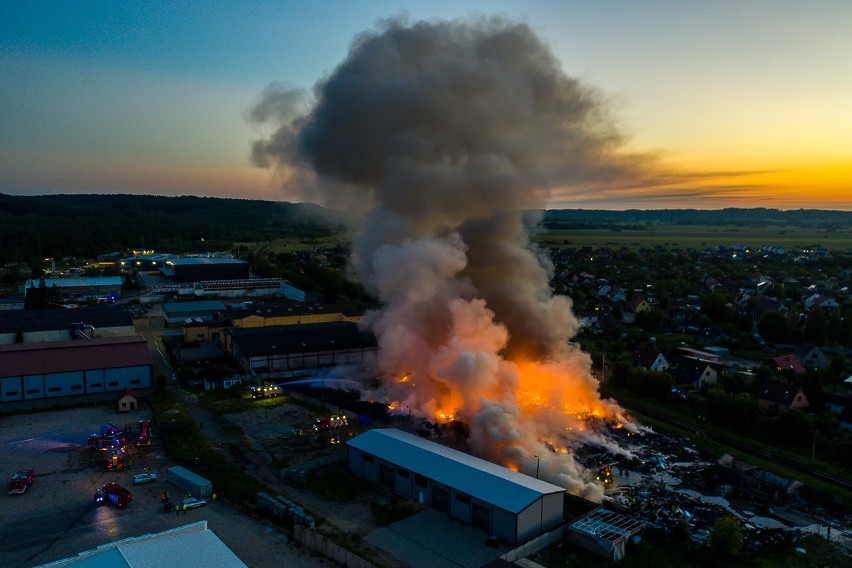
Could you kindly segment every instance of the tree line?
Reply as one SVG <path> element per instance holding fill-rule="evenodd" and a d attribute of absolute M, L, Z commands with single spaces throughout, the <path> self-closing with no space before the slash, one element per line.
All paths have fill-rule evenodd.
<path fill-rule="evenodd" d="M 0 194 L 0 267 L 11 263 L 39 267 L 45 258 L 93 258 L 100 254 L 138 248 L 188 252 L 204 243 L 203 250 L 230 249 L 232 242 L 245 241 L 255 242 L 295 236 L 319 238 L 341 228 L 330 215 L 314 205 L 252 200 L 183 196 L 175 197 L 143 195 L 80 195 L 14 196 Z"/>

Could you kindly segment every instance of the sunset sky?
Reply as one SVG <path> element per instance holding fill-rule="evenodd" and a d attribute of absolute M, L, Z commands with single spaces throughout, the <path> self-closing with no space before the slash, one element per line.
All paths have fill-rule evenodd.
<path fill-rule="evenodd" d="M 499 14 L 528 24 L 560 59 L 564 73 L 604 92 L 630 152 L 656 155 L 662 175 L 628 187 L 596 187 L 581 195 L 554 190 L 550 207 L 628 209 L 754 207 L 852 209 L 852 4 L 848 0 L 698 1 L 403 1 L 399 0 L 95 2 L 9 0 L 0 3 L 0 193 L 26 195 L 57 193 L 137 193 L 294 200 L 269 171 L 252 166 L 249 159 L 251 141 L 270 134 L 246 120 L 247 113 L 270 82 L 309 90 L 343 61 L 353 38 L 389 17 L 407 17 L 409 21 L 458 18 L 482 14 Z"/>

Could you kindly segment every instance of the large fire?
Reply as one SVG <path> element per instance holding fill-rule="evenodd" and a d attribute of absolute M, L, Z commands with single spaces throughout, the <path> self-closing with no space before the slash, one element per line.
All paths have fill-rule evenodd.
<path fill-rule="evenodd" d="M 312 91 L 317 100 L 307 103 L 297 91 L 270 88 L 250 115 L 259 121 L 282 120 L 274 135 L 254 143 L 253 156 L 259 165 L 277 165 L 288 189 L 298 188 L 306 199 L 326 198 L 326 202 L 352 215 L 358 234 L 354 242 L 353 273 L 383 306 L 365 317 L 363 325 L 376 334 L 379 346 L 376 374 L 386 378 L 372 398 L 380 398 L 419 419 L 467 427 L 469 448 L 478 455 L 593 498 L 602 496 L 602 486 L 574 458 L 574 448 L 589 442 L 614 448 L 603 423 L 627 424 L 616 403 L 600 399 L 588 356 L 568 343 L 578 330 L 569 299 L 551 294 L 552 266 L 531 241 L 535 213 L 547 207 L 550 188 L 576 193 L 592 190 L 601 182 L 629 184 L 643 160 L 620 152 L 622 139 L 597 91 L 566 75 L 550 50 L 526 25 L 497 18 L 475 18 L 468 21 L 424 22 L 385 21 L 378 30 L 358 35 L 346 59 Z"/>

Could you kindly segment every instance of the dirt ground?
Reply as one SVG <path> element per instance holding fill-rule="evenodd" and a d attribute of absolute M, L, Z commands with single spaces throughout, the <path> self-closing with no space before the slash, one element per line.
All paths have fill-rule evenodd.
<path fill-rule="evenodd" d="M 352 433 L 352 429 L 315 435 L 310 432 L 309 425 L 316 415 L 298 404 L 284 403 L 225 415 L 226 423 L 216 421 L 195 396 L 184 391 L 177 391 L 183 402 L 183 406 L 203 427 L 201 431 L 225 455 L 239 464 L 273 491 L 273 495 L 281 495 L 300 505 L 318 520 L 317 528 L 321 533 L 344 535 L 350 540 L 361 540 L 375 528 L 372 509 L 374 502 L 404 506 L 410 502 L 396 498 L 388 488 L 378 487 L 354 501 L 344 503 L 327 500 L 301 487 L 297 481 L 281 479 L 282 470 L 337 453 L 343 458 L 344 446 L 339 443 L 331 443 L 332 438 L 342 441 L 344 432 Z M 389 568 L 403 567 L 407 564 L 383 551 L 366 546 L 361 555 L 368 560 L 376 559 Z M 345 460 L 327 467 L 323 471 L 345 471 Z M 294 425 L 302 426 L 304 432 L 298 435 L 293 432 Z"/>

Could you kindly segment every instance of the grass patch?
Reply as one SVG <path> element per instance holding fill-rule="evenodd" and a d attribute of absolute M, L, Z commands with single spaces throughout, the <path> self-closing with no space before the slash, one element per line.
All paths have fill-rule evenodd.
<path fill-rule="evenodd" d="M 782 230 L 775 226 L 753 227 L 727 227 L 661 223 L 647 226 L 644 230 L 633 230 L 627 229 L 615 231 L 611 228 L 589 229 L 560 229 L 546 230 L 537 236 L 537 241 L 546 246 L 560 248 L 569 247 L 580 248 L 584 246 L 599 247 L 603 243 L 613 248 L 625 247 L 636 252 L 641 248 L 652 249 L 659 244 L 667 248 L 702 249 L 735 244 L 757 246 L 770 245 L 793 249 L 817 246 L 831 250 L 848 251 L 852 240 L 852 232 L 814 227 L 786 227 Z"/>
<path fill-rule="evenodd" d="M 367 480 L 354 475 L 346 471 L 335 470 L 326 474 L 317 474 L 309 476 L 307 481 L 303 488 L 326 500 L 337 502 L 351 502 L 376 489 L 376 485 Z"/>
<path fill-rule="evenodd" d="M 252 505 L 256 502 L 256 493 L 270 490 L 246 472 L 243 468 L 233 463 L 214 449 L 200 431 L 192 417 L 184 411 L 172 393 L 165 392 L 151 399 L 160 432 L 164 439 L 168 451 L 174 462 L 209 480 L 212 484 L 216 494 L 236 502 Z"/>
<path fill-rule="evenodd" d="M 204 398 L 204 404 L 210 411 L 219 416 L 227 414 L 242 412 L 258 408 L 273 408 L 288 403 L 294 403 L 295 401 L 286 396 L 280 396 L 272 398 L 260 399 L 253 399 L 247 391 L 240 391 L 239 397 L 232 394 L 215 394 L 207 393 Z"/>

